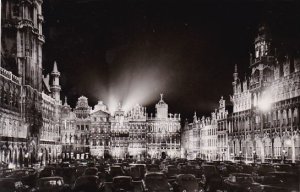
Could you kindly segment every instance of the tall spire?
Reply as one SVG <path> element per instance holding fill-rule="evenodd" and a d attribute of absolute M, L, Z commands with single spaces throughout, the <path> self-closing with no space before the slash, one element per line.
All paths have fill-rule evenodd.
<path fill-rule="evenodd" d="M 160 100 L 163 101 L 163 93 L 161 93 L 160 96 Z"/>
<path fill-rule="evenodd" d="M 238 69 L 237 64 L 235 64 L 234 71 L 233 75 L 234 81 L 237 81 L 238 77 Z"/>
<path fill-rule="evenodd" d="M 65 96 L 64 103 L 64 105 L 67 105 L 67 96 Z"/>
<path fill-rule="evenodd" d="M 197 121 L 197 115 L 195 110 L 193 118 L 193 122 L 196 123 Z"/>
<path fill-rule="evenodd" d="M 53 69 L 52 72 L 59 72 L 57 67 L 57 63 L 58 62 L 54 61 Z"/>
<path fill-rule="evenodd" d="M 61 87 L 59 81 L 60 76 L 60 72 L 58 71 L 57 64 L 58 63 L 54 62 L 53 69 L 51 73 L 52 79 L 52 83 L 50 89 L 52 93 L 52 97 L 57 101 L 60 101 L 60 93 Z"/>

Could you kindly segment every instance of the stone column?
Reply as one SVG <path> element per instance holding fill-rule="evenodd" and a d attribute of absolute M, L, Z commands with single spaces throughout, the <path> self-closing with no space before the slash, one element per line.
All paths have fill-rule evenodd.
<path fill-rule="evenodd" d="M 292 151 L 292 163 L 295 163 L 295 139 L 294 135 L 292 135 L 291 139 Z M 295 133 L 291 133 L 293 134 Z"/>
<path fill-rule="evenodd" d="M 259 139 L 261 140 L 261 162 L 264 163 L 265 161 L 265 154 L 264 149 L 265 151 L 265 145 L 264 147 L 265 143 L 265 140 L 264 142 L 263 138 Z"/>

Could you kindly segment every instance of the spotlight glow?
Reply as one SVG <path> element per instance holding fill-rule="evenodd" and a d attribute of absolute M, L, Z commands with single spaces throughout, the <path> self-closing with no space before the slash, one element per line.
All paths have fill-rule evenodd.
<path fill-rule="evenodd" d="M 137 65 L 121 70 L 121 74 L 119 74 L 111 80 L 108 88 L 105 92 L 108 94 L 104 95 L 104 100 L 107 101 L 109 113 L 113 114 L 118 108 L 118 104 L 120 101 L 123 111 L 127 112 L 138 103 L 145 106 L 155 101 L 159 101 L 159 93 L 163 92 L 166 86 L 170 79 L 168 75 L 166 75 L 166 70 L 158 63 L 154 64 L 144 65 Z M 99 96 L 102 98 L 101 94 Z M 101 92 L 103 95 L 103 91 Z"/>
<path fill-rule="evenodd" d="M 262 95 L 259 102 L 258 103 L 258 107 L 263 111 L 269 111 L 271 107 L 272 101 L 272 96 L 271 91 L 266 90 Z"/>

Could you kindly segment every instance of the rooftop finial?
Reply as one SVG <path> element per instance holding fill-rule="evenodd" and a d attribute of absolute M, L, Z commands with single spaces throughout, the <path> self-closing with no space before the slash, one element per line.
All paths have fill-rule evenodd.
<path fill-rule="evenodd" d="M 58 72 L 57 63 L 58 62 L 54 61 L 53 70 L 52 72 Z"/>
<path fill-rule="evenodd" d="M 161 92 L 160 97 L 161 97 L 160 99 L 162 102 L 163 98 L 163 94 Z"/>
<path fill-rule="evenodd" d="M 67 96 L 65 96 L 64 103 L 64 105 L 67 105 Z"/>
<path fill-rule="evenodd" d="M 235 64 L 235 71 L 233 72 L 237 73 L 238 67 L 237 69 L 237 64 Z"/>

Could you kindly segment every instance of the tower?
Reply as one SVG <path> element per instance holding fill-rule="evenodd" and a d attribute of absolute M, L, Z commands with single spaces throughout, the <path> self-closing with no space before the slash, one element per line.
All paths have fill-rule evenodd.
<path fill-rule="evenodd" d="M 261 59 L 263 57 L 272 55 L 271 54 L 271 43 L 272 39 L 271 39 L 269 31 L 267 26 L 265 25 L 261 25 L 259 28 L 257 36 L 255 39 L 254 43 L 255 53 L 255 60 Z"/>
<path fill-rule="evenodd" d="M 23 85 L 28 85 L 40 92 L 42 89 L 42 46 L 44 42 L 44 37 L 42 34 L 42 26 L 43 20 L 42 11 L 42 1 L 38 0 L 25 1 L 17 0 L 2 0 L 2 5 L 1 10 L 2 14 L 1 36 L 1 67 L 12 72 L 15 75 L 20 77 Z"/>
<path fill-rule="evenodd" d="M 156 113 L 157 111 L 156 117 L 159 118 L 168 118 L 168 106 L 163 100 L 163 94 L 160 94 L 160 101 L 156 104 L 155 108 L 156 106 Z"/>
<path fill-rule="evenodd" d="M 272 81 L 274 77 L 274 70 L 276 63 L 275 54 L 274 56 L 275 51 L 269 27 L 265 24 L 263 24 L 259 26 L 258 33 L 254 41 L 254 59 L 250 58 L 251 78 L 252 79 L 250 84 L 254 85 L 255 84 L 259 84 L 263 82 Z"/>
<path fill-rule="evenodd" d="M 59 83 L 60 72 L 58 71 L 57 64 L 58 63 L 54 62 L 53 69 L 51 73 L 52 81 L 50 89 L 51 91 L 52 96 L 55 100 L 55 101 L 59 102 L 60 100 L 60 95 L 61 87 Z"/>
<path fill-rule="evenodd" d="M 235 64 L 234 72 L 233 75 L 233 79 L 234 81 L 232 82 L 233 90 L 234 95 L 237 91 L 238 77 L 238 73 L 237 64 Z"/>

